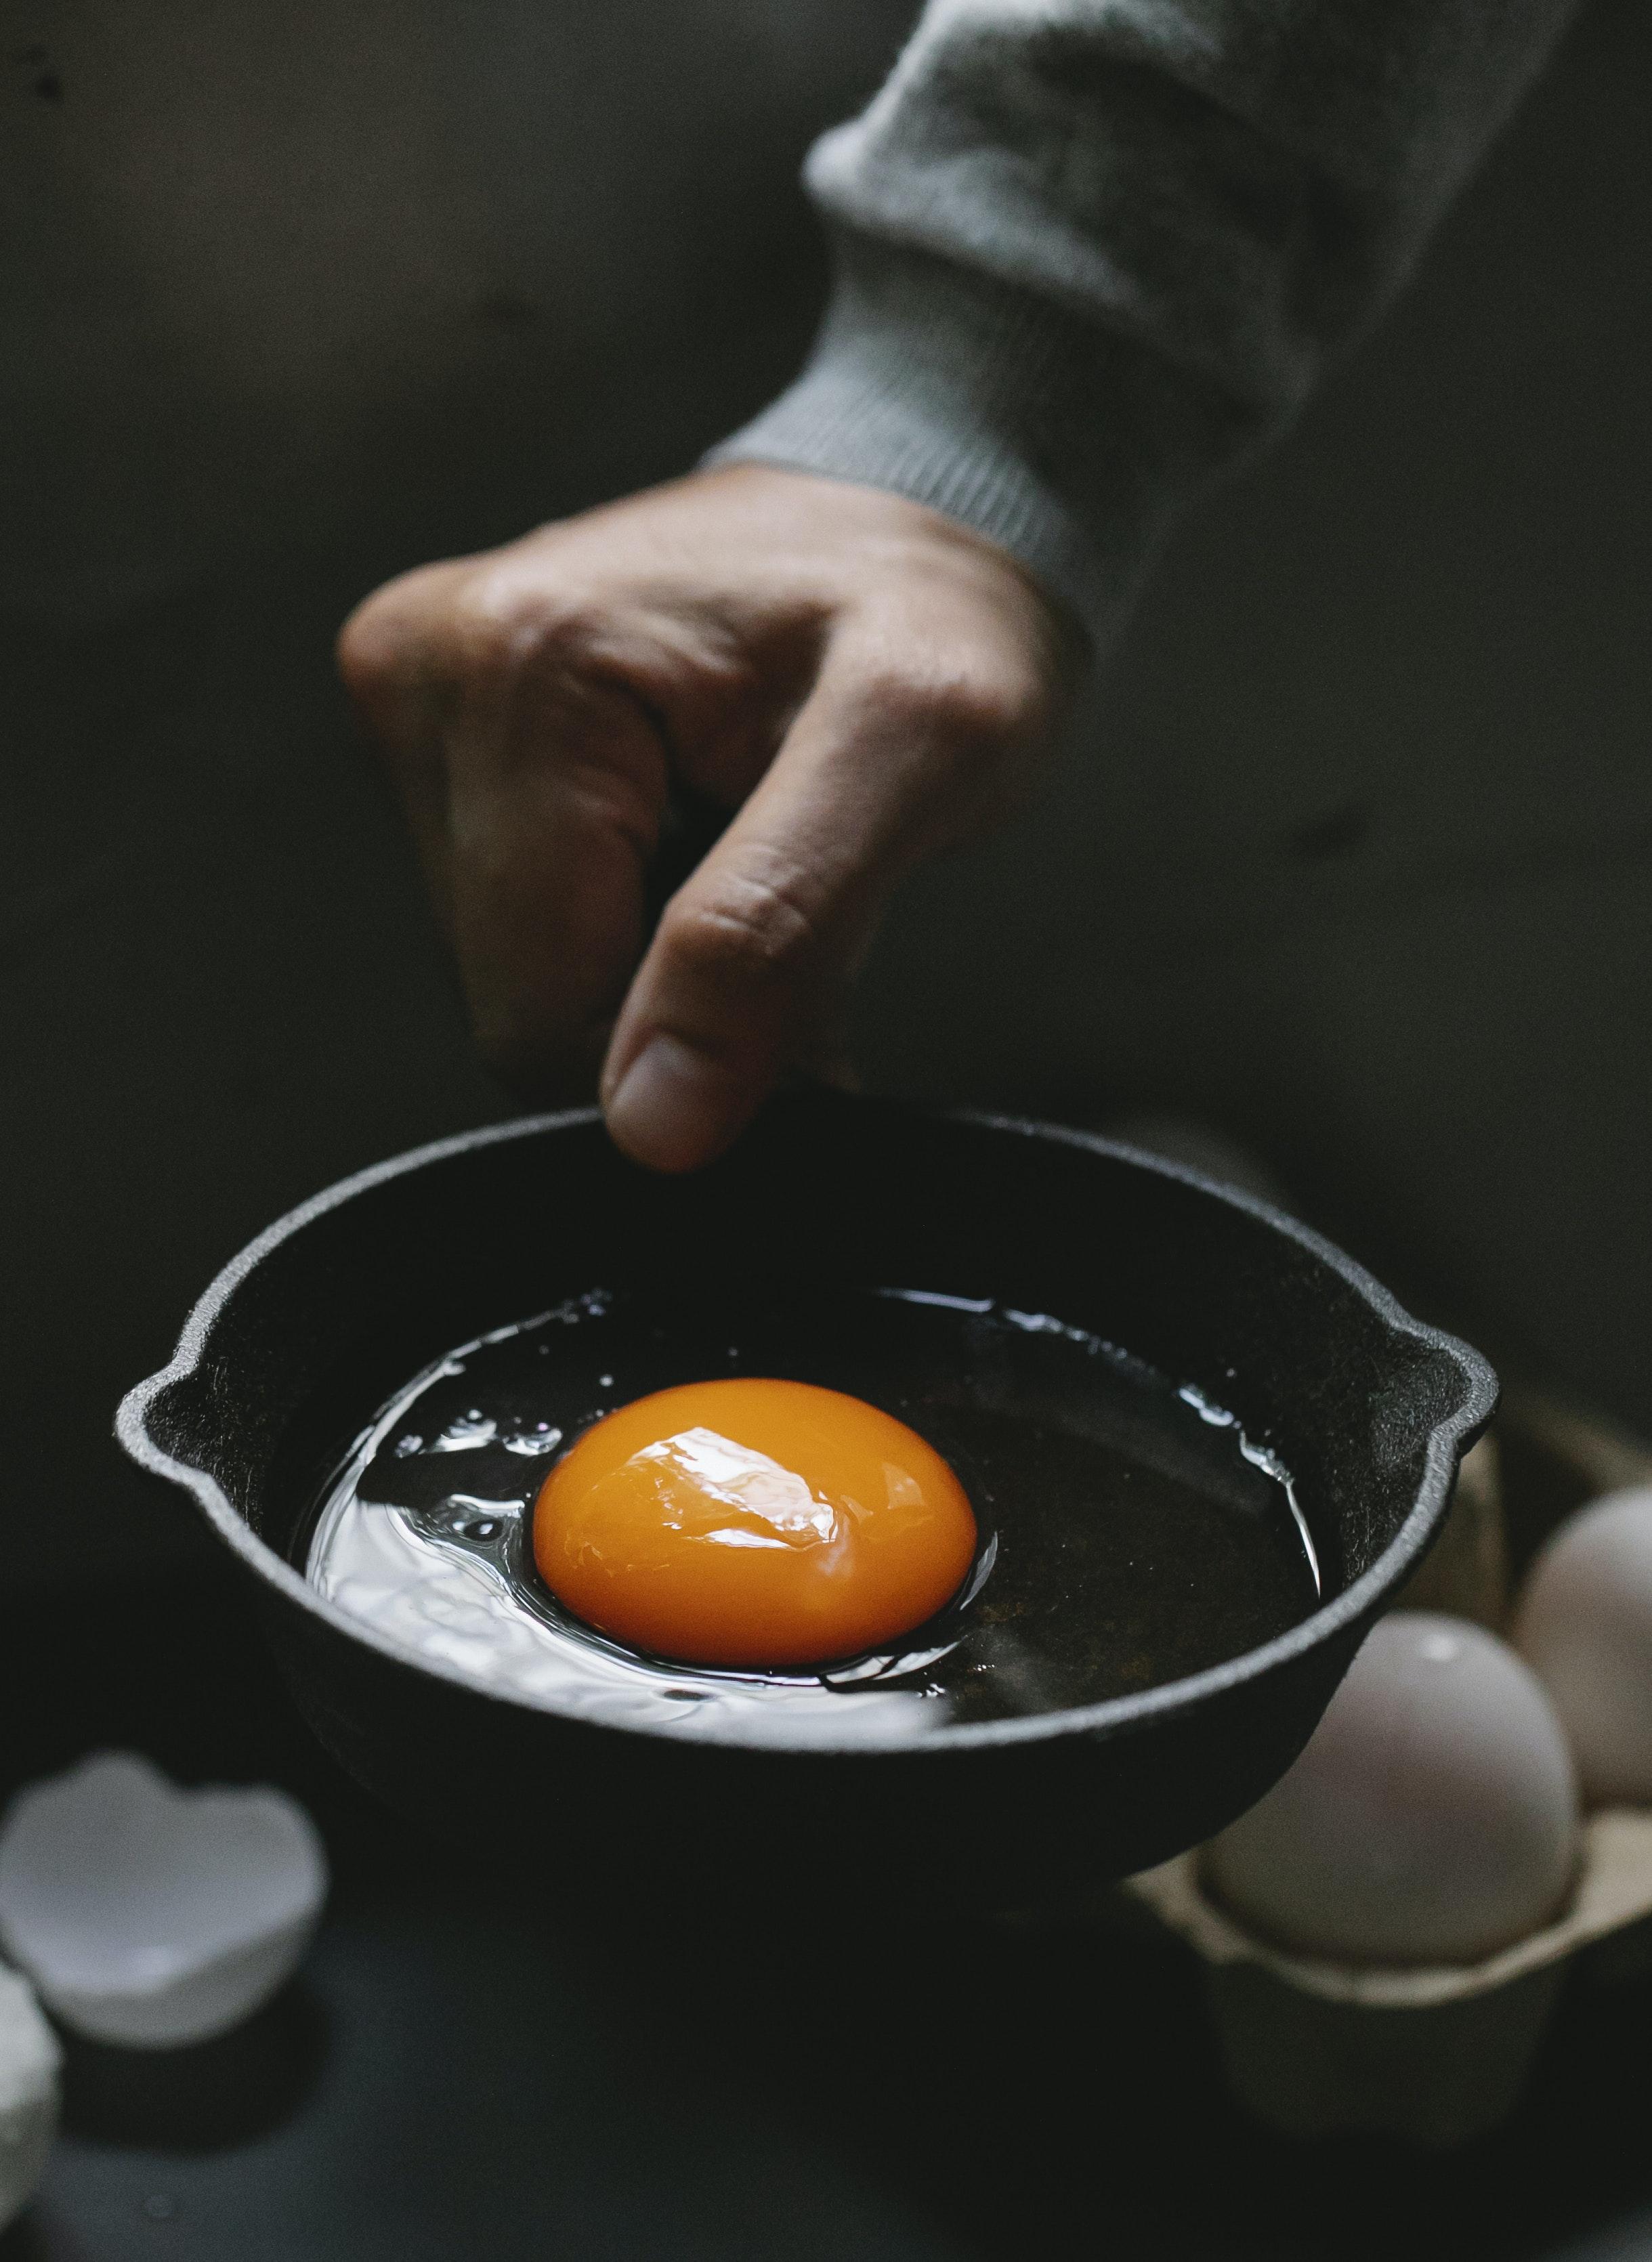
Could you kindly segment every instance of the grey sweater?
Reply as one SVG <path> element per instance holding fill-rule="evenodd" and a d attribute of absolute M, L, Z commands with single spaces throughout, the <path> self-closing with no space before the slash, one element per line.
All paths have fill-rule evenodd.
<path fill-rule="evenodd" d="M 861 119 L 822 138 L 809 156 L 805 179 L 833 233 L 836 286 L 813 357 L 795 385 L 711 458 L 776 463 L 897 490 L 967 522 L 1014 553 L 1105 642 L 1165 530 L 1201 486 L 1286 426 L 1336 350 L 1369 322 L 1401 285 L 1432 227 L 1547 54 L 1571 0 L 932 0 L 889 81 Z"/>

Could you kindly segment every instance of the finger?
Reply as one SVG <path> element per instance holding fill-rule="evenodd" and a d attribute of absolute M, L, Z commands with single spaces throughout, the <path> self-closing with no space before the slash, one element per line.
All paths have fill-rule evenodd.
<path fill-rule="evenodd" d="M 356 715 L 408 822 L 438 919 L 451 937 L 446 758 L 444 734 L 451 704 L 451 687 L 437 668 L 444 646 L 438 627 L 467 567 L 465 560 L 423 567 L 401 576 L 364 600 L 343 623 L 335 644 L 338 667 Z"/>
<path fill-rule="evenodd" d="M 898 674 L 846 640 L 829 651 L 819 681 L 766 776 L 711 854 L 672 900 L 624 1003 L 603 1070 L 602 1090 L 610 1133 L 632 1157 L 663 1171 L 695 1168 L 728 1146 L 788 1066 L 818 1053 L 891 888 L 910 864 L 962 825 L 1030 724 L 1020 685 L 969 667 Z"/>
<path fill-rule="evenodd" d="M 523 1091 L 559 1097 L 589 1086 L 645 939 L 645 882 L 667 798 L 666 755 L 652 722 L 621 688 L 590 681 L 567 659 L 550 650 L 474 686 L 448 732 L 448 814 L 451 929 L 480 1049 L 494 1068 Z"/>
<path fill-rule="evenodd" d="M 492 1066 L 522 1091 L 559 1097 L 589 1085 L 646 932 L 642 885 L 666 800 L 665 751 L 651 716 L 613 669 L 594 665 L 587 626 L 556 584 L 463 561 L 404 577 L 362 607 L 341 636 L 341 666 L 402 801 L 455 954 L 480 1048 Z"/>

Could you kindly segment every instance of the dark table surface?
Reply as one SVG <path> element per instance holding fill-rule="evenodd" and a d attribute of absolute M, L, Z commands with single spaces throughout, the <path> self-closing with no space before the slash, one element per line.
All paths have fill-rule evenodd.
<path fill-rule="evenodd" d="M 710 1916 L 672 1905 L 582 1912 L 566 1875 L 524 1875 L 422 1838 L 368 1805 L 310 1740 L 265 1660 L 237 1587 L 206 1578 L 92 1591 L 0 1624 L 0 1791 L 108 1743 L 147 1750 L 182 1780 L 278 1780 L 307 1799 L 328 1836 L 336 1881 L 328 1916 L 299 1980 L 242 2033 L 194 2050 L 151 2056 L 71 2046 L 63 2131 L 39 2204 L 0 2241 L 0 2262 L 447 2262 L 474 2255 L 499 2262 L 933 2262 L 1100 2251 L 1165 2258 L 1652 2258 L 1652 1985 L 1570 1988 L 1519 2114 L 1496 2135 L 1446 2158 L 1353 2139 L 1298 2146 L 1257 2129 L 1225 2098 L 1194 1970 L 1179 1946 L 1082 1927 L 882 1922 L 876 1877 L 752 1877 Z"/>

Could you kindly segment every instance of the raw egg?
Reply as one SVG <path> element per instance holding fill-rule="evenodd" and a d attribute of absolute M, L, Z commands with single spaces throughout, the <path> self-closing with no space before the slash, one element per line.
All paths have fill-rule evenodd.
<path fill-rule="evenodd" d="M 1652 1805 L 1652 1486 L 1609 1494 L 1568 1519 L 1548 1542 L 1527 1574 L 1514 1627 L 1515 1643 L 1547 1686 L 1569 1739 L 1588 1804 Z"/>
<path fill-rule="evenodd" d="M 1290 1950 L 1355 1963 L 1456 1964 L 1475 1962 L 1524 1937 L 1556 1916 L 1572 1884 L 1577 1855 L 1577 1796 L 1574 1769 L 1560 1724 L 1540 1682 L 1509 1646 L 1473 1624 L 1435 1614 L 1395 1612 L 1374 1626 L 1301 1757 L 1272 1791 L 1204 1849 L 1203 1875 L 1217 1898 L 1257 1931 Z"/>
<path fill-rule="evenodd" d="M 812 1665 L 876 1649 L 921 1625 L 957 1592 L 975 1556 L 977 1527 L 966 1493 L 945 1459 L 912 1429 L 873 1406 L 839 1391 L 786 1380 L 731 1378 L 666 1389 L 631 1403 L 593 1424 L 552 1471 L 537 1499 L 533 1527 L 534 1561 L 549 1589 L 581 1620 L 638 1650 L 683 1662 L 747 1668 Z"/>

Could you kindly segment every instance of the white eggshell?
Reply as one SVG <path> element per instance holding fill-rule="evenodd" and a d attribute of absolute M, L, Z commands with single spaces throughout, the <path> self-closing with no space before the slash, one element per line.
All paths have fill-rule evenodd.
<path fill-rule="evenodd" d="M 1574 1769 L 1562 1732 L 1540 1682 L 1507 1646 L 1470 1622 L 1425 1613 L 1394 1613 L 1374 1627 L 1302 1756 L 1273 1791 L 1206 1848 L 1202 1871 L 1212 1891 L 1256 1932 L 1300 1953 L 1360 1963 L 1452 1964 L 1475 1962 L 1531 1934 L 1556 1914 L 1571 1888 L 1577 1856 L 1577 1802 Z"/>
<path fill-rule="evenodd" d="M 30 1975 L 43 2001 L 64 2024 L 93 2039 L 128 2046 L 164 2048 L 205 2040 L 239 2023 L 277 1991 L 302 1956 L 326 1897 L 327 1862 L 314 1826 L 297 1803 L 273 1788 L 180 1790 L 143 1757 L 107 1752 L 18 1794 L 0 1826 L 0 1945 Z"/>
<path fill-rule="evenodd" d="M 57 2123 L 61 2050 L 25 1979 L 0 1966 L 0 2231 L 23 2209 L 39 2185 Z"/>
<path fill-rule="evenodd" d="M 1608 1495 L 1569 1518 L 1553 1536 L 1528 1573 L 1517 1612 L 1513 1640 L 1547 1688 L 1572 1747 L 1587 1804 L 1652 1805 L 1652 1486 Z"/>

